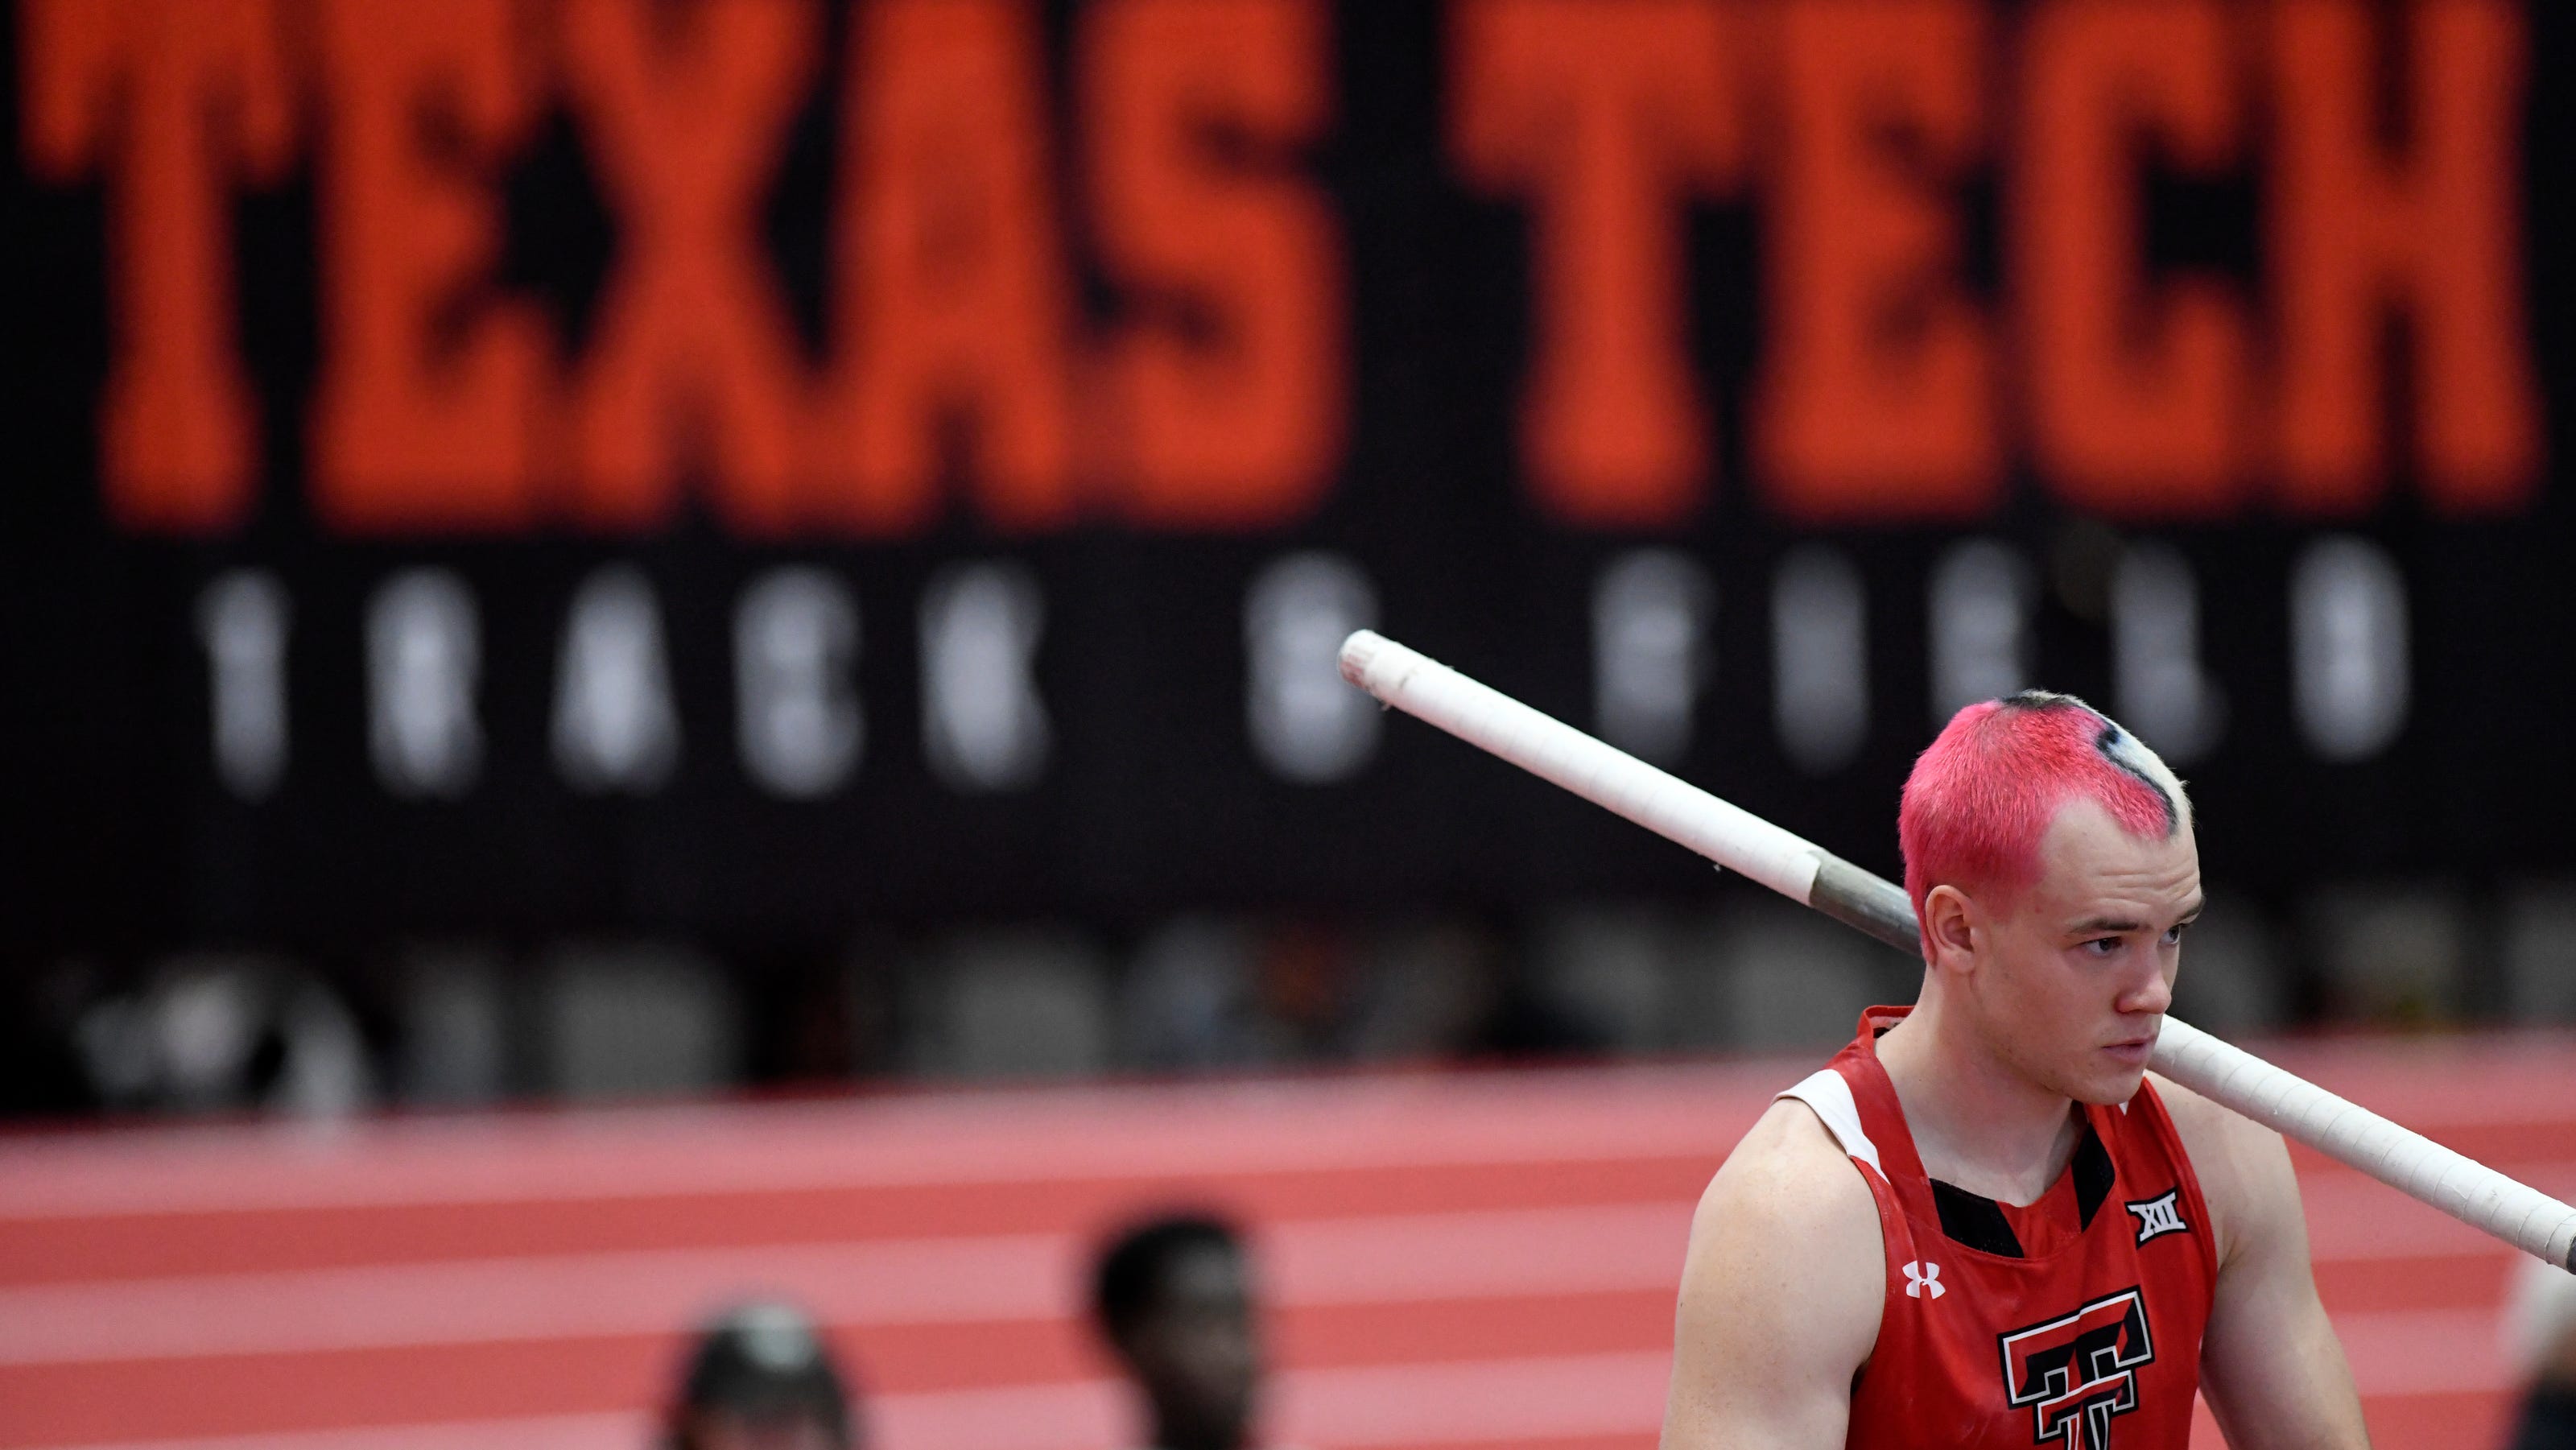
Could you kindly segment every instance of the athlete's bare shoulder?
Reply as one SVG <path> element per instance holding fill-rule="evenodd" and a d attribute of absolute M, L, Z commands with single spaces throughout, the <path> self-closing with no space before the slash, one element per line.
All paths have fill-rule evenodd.
<path fill-rule="evenodd" d="M 2190 1147 L 2196 1139 L 2231 1131 L 2230 1124 L 2250 1122 L 2210 1099 L 2151 1069 L 2144 1075 L 2153 1085 L 2161 1102 Z"/>
<path fill-rule="evenodd" d="M 1828 1221 L 1864 1229 L 1873 1245 L 1879 1240 L 1875 1204 L 1868 1185 L 1814 1111 L 1801 1101 L 1784 1098 L 1773 1102 L 1729 1155 L 1703 1196 L 1693 1235 L 1703 1226 L 1720 1227 L 1745 1215 L 1767 1216 L 1774 1210 L 1786 1210 L 1802 1224 L 1823 1213 Z"/>
<path fill-rule="evenodd" d="M 2153 1085 L 2174 1123 L 2208 1206 L 2218 1262 L 2217 1283 L 2201 1349 L 2201 1388 L 2231 1445 L 2366 1448 L 2368 1440 L 2350 1372 L 2315 1289 L 2299 1190 L 2282 1136 L 2178 1084 L 2157 1076 Z"/>
<path fill-rule="evenodd" d="M 2229 1261 L 2248 1234 L 2269 1229 L 2285 1213 L 2297 1215 L 2297 1189 L 2283 1138 L 2273 1131 L 2168 1078 L 2152 1072 L 2147 1074 L 2175 1127 L 2210 1210 L 2217 1252 L 2221 1263 Z"/>
<path fill-rule="evenodd" d="M 1809 1108 L 1785 1099 L 1769 1107 L 1714 1176 L 1695 1214 L 1677 1316 L 1674 1375 L 1663 1443 L 1667 1450 L 1751 1444 L 1822 1450 L 1843 1445 L 1852 1380 L 1876 1341 L 1885 1285 L 1883 1250 L 1875 1203 L 1865 1180 Z"/>

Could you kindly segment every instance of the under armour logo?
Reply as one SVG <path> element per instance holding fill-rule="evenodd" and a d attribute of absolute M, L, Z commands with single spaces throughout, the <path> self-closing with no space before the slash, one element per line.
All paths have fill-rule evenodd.
<path fill-rule="evenodd" d="M 1936 1300 L 1946 1293 L 1946 1288 L 1939 1280 L 1939 1265 L 1908 1261 L 1902 1268 L 1907 1281 L 1906 1293 L 1908 1297 L 1921 1298 L 1927 1294 Z"/>
<path fill-rule="evenodd" d="M 2179 1216 L 2177 1205 L 2178 1187 L 2158 1197 L 2146 1200 L 2126 1202 L 2125 1208 L 2138 1219 L 2137 1243 L 2141 1245 L 2164 1234 L 2186 1232 L 2189 1226 Z"/>

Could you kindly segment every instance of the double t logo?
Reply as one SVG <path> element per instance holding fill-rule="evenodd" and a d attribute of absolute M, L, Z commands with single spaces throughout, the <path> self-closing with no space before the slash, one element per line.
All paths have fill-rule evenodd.
<path fill-rule="evenodd" d="M 2109 1450 L 2112 1419 L 2135 1410 L 2139 1400 L 2134 1371 L 2153 1361 L 2153 1349 L 2141 1291 L 2134 1287 L 2090 1302 L 2068 1315 L 1999 1336 L 2008 1402 L 2033 1409 L 2036 1444 L 2060 1443 L 2066 1450 Z"/>

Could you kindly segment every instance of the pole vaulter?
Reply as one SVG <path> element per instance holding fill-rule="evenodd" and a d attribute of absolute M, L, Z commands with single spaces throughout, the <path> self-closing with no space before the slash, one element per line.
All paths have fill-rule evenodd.
<path fill-rule="evenodd" d="M 1344 678 L 1388 705 L 1430 723 L 1804 905 L 1808 905 L 1912 956 L 1922 951 L 1914 909 L 1904 890 L 1768 822 L 1381 635 L 1363 629 L 1344 641 L 1339 664 Z M 2576 1209 L 2168 1015 L 2164 1019 L 2150 1065 L 2173 1081 L 2548 1263 L 2576 1272 Z"/>

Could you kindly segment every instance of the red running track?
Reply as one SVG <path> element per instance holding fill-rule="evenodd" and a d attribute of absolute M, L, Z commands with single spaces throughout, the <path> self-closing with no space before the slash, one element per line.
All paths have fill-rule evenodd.
<path fill-rule="evenodd" d="M 687 1324 L 742 1294 L 781 1291 L 817 1312 L 861 1382 L 877 1450 L 1107 1450 L 1132 1438 L 1125 1406 L 1077 1316 L 1087 1247 L 1103 1228 L 1151 1206 L 1207 1204 L 1256 1224 L 1275 1363 L 1268 1427 L 1278 1440 L 1323 1449 L 1645 1450 L 1653 1441 L 1666 1381 L 1671 1301 L 1690 1209 L 1705 1179 L 1770 1096 L 1811 1064 L 1772 1063 L 928 1095 L 857 1101 L 27 1136 L 0 1145 L 0 1450 L 613 1450 L 642 1446 Z M 2380 1450 L 2498 1444 L 2509 1390 L 2496 1332 L 2511 1253 L 2344 1169 L 2301 1158 L 2321 1285 L 2353 1361 Z M 2562 1196 L 2576 1196 L 2576 1045 L 2558 1037 L 2276 1049 L 2284 1064 Z"/>

